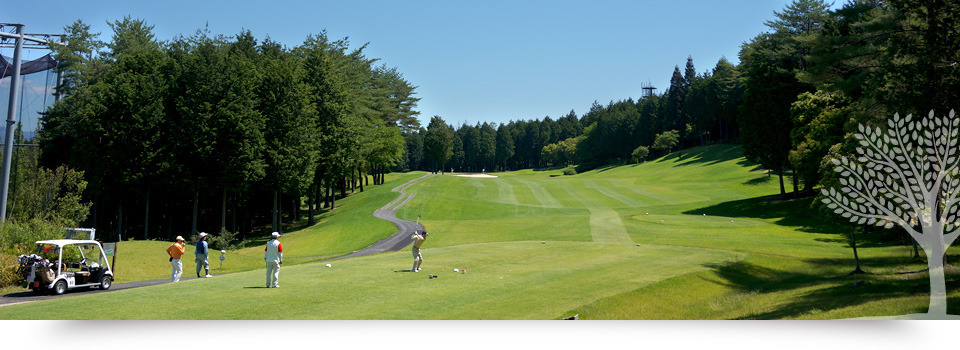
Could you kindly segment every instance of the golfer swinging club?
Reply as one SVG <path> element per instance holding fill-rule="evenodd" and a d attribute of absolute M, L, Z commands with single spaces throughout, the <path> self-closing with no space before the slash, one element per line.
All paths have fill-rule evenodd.
<path fill-rule="evenodd" d="M 412 237 L 414 240 L 412 251 L 414 258 L 414 263 L 411 272 L 417 272 L 420 270 L 420 266 L 422 262 L 422 257 L 420 252 L 420 248 L 429 234 L 425 231 L 425 229 L 422 235 L 416 231 Z"/>

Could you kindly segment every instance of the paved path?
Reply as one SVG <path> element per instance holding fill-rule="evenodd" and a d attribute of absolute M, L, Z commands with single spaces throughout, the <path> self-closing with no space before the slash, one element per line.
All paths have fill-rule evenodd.
<path fill-rule="evenodd" d="M 113 284 L 109 290 L 101 290 L 98 288 L 81 288 L 66 291 L 63 295 L 57 295 L 45 294 L 39 295 L 35 294 L 29 289 L 23 289 L 23 292 L 12 293 L 0 296 L 0 307 L 9 305 L 68 296 L 93 294 L 113 291 L 160 284 L 165 283 L 170 283 L 168 278 L 163 280 L 145 281 L 122 283 Z M 181 281 L 191 279 L 196 279 L 196 277 L 181 277 Z"/>
<path fill-rule="evenodd" d="M 396 210 L 412 200 L 416 194 L 412 192 L 408 197 L 405 190 L 415 184 L 434 175 L 429 173 L 421 177 L 394 188 L 391 192 L 400 192 L 399 197 L 373 213 L 375 217 L 394 223 L 398 229 L 397 233 L 374 244 L 362 250 L 346 255 L 329 259 L 333 260 L 392 251 L 398 251 L 404 249 L 412 243 L 411 236 L 415 230 L 424 230 L 423 226 L 413 221 L 400 220 L 395 217 Z M 14 293 L 0 296 L 0 307 L 8 305 L 67 296 L 99 293 L 160 284 L 169 283 L 168 279 L 162 280 L 144 281 L 114 284 L 110 289 L 105 291 L 94 288 L 69 290 L 62 295 L 37 295 L 27 288 L 24 292 Z M 197 277 L 185 277 L 180 280 L 194 279 Z"/>
<path fill-rule="evenodd" d="M 334 258 L 328 260 L 340 259 L 375 254 L 385 252 L 402 250 L 408 246 L 414 241 L 410 238 L 415 230 L 421 231 L 425 229 L 423 226 L 414 221 L 401 220 L 395 217 L 396 210 L 403 206 L 415 197 L 416 193 L 411 193 L 408 197 L 405 191 L 409 187 L 436 174 L 428 173 L 421 177 L 394 188 L 391 192 L 401 192 L 398 198 L 373 212 L 374 217 L 391 222 L 398 228 L 398 232 L 390 237 L 383 239 L 364 249 L 350 254 Z M 401 203 L 393 207 L 397 202 Z"/>

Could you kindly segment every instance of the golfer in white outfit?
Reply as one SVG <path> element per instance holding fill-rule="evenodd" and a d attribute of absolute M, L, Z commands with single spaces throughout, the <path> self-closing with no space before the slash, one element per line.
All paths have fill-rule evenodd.
<path fill-rule="evenodd" d="M 270 235 L 272 239 L 267 242 L 265 250 L 265 258 L 267 272 L 266 277 L 266 288 L 278 288 L 279 268 L 282 263 L 282 246 L 278 239 L 280 235 L 278 232 L 274 232 Z"/>

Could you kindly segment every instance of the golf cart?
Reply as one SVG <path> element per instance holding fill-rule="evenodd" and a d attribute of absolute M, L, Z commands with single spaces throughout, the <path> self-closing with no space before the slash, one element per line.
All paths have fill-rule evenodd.
<path fill-rule="evenodd" d="M 24 286 L 30 288 L 37 294 L 50 291 L 58 295 L 62 294 L 69 289 L 89 287 L 98 287 L 104 290 L 109 289 L 113 280 L 113 274 L 103 248 L 99 242 L 92 240 L 59 239 L 55 240 L 36 241 L 37 249 L 35 253 L 28 256 L 21 256 L 21 266 L 27 274 Z"/>

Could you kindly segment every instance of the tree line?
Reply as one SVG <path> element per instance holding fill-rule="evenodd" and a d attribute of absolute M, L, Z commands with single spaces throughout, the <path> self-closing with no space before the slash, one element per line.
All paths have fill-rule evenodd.
<path fill-rule="evenodd" d="M 63 165 L 81 172 L 88 184 L 83 197 L 93 204 L 85 224 L 97 228 L 105 239 L 163 239 L 200 231 L 226 231 L 244 234 L 270 229 L 282 232 L 284 223 L 295 222 L 305 215 L 311 225 L 318 210 L 335 207 L 336 200 L 365 185 L 382 183 L 384 173 L 405 155 L 403 130 L 418 128 L 416 86 L 411 85 L 397 69 L 377 64 L 378 59 L 365 56 L 366 45 L 352 48 L 347 38 L 332 41 L 324 31 L 308 36 L 301 45 L 289 48 L 268 38 L 257 40 L 248 30 L 229 37 L 200 30 L 190 37 L 179 36 L 169 41 L 158 41 L 145 21 L 127 18 L 110 23 L 113 34 L 110 42 L 100 42 L 81 20 L 66 27 L 67 43 L 51 47 L 64 78 L 56 92 L 63 97 L 43 114 L 37 139 L 40 146 L 39 164 L 51 170 Z"/>
<path fill-rule="evenodd" d="M 693 146 L 731 142 L 742 144 L 745 156 L 779 176 L 781 196 L 813 194 L 814 188 L 835 183 L 828 160 L 852 154 L 857 145 L 851 134 L 858 123 L 881 126 L 892 114 L 946 113 L 960 94 L 960 29 L 960 5 L 954 0 L 850 0 L 835 10 L 822 0 L 795 0 L 766 23 L 768 30 L 742 43 L 737 65 L 721 57 L 711 69 L 698 73 L 691 58 L 675 67 L 668 86 L 662 93 L 593 105 L 580 117 L 573 111 L 560 117 L 453 126 L 434 115 L 424 128 L 417 120 L 415 90 L 396 69 L 378 65 L 345 39 L 331 40 L 323 33 L 309 36 L 302 45 L 289 49 L 267 38 L 259 42 L 246 31 L 230 38 L 201 32 L 162 43 L 154 39 L 149 25 L 129 18 L 111 24 L 115 33 L 110 43 L 99 43 L 80 21 L 67 28 L 68 44 L 54 49 L 65 79 L 57 92 L 65 96 L 43 115 L 39 139 L 42 165 L 52 170 L 63 164 L 81 171 L 89 183 L 83 195 L 92 201 L 90 224 L 133 233 L 143 228 L 143 237 L 164 237 L 188 227 L 228 227 L 249 231 L 265 222 L 274 227 L 298 218 L 304 201 L 310 214 L 319 206 L 330 207 L 355 186 L 381 182 L 386 171 L 488 171 L 577 165 L 583 169 L 656 157 Z"/>
<path fill-rule="evenodd" d="M 740 142 L 748 159 L 779 175 L 782 197 L 788 197 L 784 174 L 792 183 L 794 197 L 808 193 L 829 180 L 830 165 L 822 160 L 852 153 L 857 143 L 852 139 L 853 127 L 862 122 L 880 126 L 894 114 L 926 113 L 931 110 L 944 116 L 960 98 L 960 4 L 953 0 L 851 0 L 834 10 L 823 0 L 795 0 L 766 22 L 768 30 L 742 43 L 737 66 L 722 57 L 711 69 L 698 73 L 690 56 L 683 68 L 675 66 L 668 88 L 658 94 L 600 104 L 596 102 L 579 118 L 574 111 L 556 120 L 550 118 L 514 121 L 501 125 L 482 123 L 454 128 L 436 115 L 426 127 L 405 134 L 408 158 L 397 169 L 437 170 L 453 168 L 467 171 L 577 165 L 588 169 L 610 163 L 637 161 L 675 151 L 695 146 L 727 142 Z"/>

